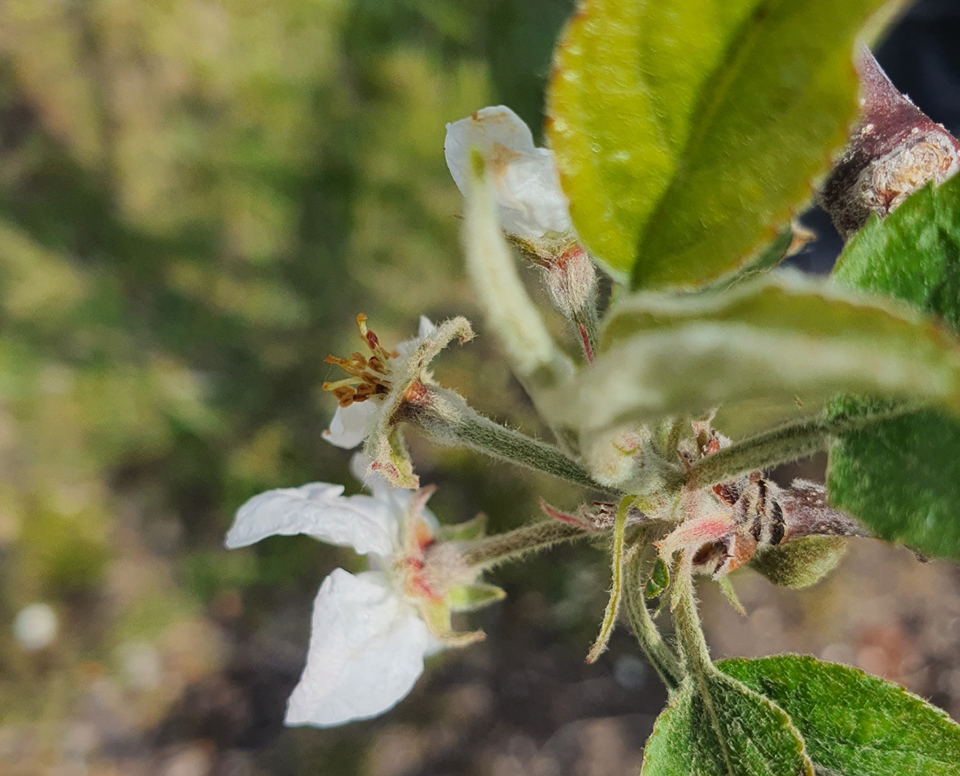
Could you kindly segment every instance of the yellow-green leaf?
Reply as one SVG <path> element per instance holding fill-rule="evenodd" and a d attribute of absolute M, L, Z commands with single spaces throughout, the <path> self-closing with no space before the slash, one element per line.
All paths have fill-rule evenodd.
<path fill-rule="evenodd" d="M 886 0 L 656 0 L 584 0 L 558 46 L 548 100 L 548 132 L 577 231 L 590 250 L 619 280 L 632 276 L 634 287 L 699 286 L 747 263 L 809 198 L 811 182 L 828 169 L 832 151 L 838 150 L 856 113 L 857 83 L 852 64 L 853 39 Z"/>

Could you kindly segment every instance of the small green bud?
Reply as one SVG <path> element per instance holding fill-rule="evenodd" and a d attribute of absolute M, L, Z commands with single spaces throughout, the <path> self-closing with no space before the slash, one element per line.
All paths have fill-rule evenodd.
<path fill-rule="evenodd" d="M 749 566 L 778 586 L 797 589 L 812 586 L 838 565 L 846 551 L 846 541 L 844 537 L 830 536 L 812 536 L 798 539 L 779 546 L 767 548 L 757 553 L 750 562 Z"/>
<path fill-rule="evenodd" d="M 670 581 L 670 574 L 668 566 L 662 557 L 658 557 L 644 588 L 644 594 L 649 600 L 658 597 L 669 585 Z"/>

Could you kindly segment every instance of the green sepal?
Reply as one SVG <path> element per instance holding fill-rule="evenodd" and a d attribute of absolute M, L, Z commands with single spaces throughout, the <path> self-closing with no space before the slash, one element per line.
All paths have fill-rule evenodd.
<path fill-rule="evenodd" d="M 445 600 L 451 611 L 459 613 L 475 611 L 503 600 L 507 595 L 506 591 L 496 585 L 485 583 L 472 583 L 474 584 L 454 586 L 448 589 Z"/>
<path fill-rule="evenodd" d="M 486 514 L 481 513 L 469 520 L 455 524 L 448 524 L 441 526 L 438 532 L 438 539 L 442 541 L 470 541 L 482 538 L 486 535 L 488 522 L 488 518 Z"/>
<path fill-rule="evenodd" d="M 719 587 L 724 596 L 737 613 L 746 617 L 747 613 L 737 594 L 732 582 L 729 576 L 722 576 L 717 581 Z"/>
<path fill-rule="evenodd" d="M 612 575 L 610 594 L 598 635 L 586 658 L 588 664 L 594 663 L 607 648 L 609 641 L 618 618 L 623 590 L 624 552 L 627 517 L 630 509 L 635 503 L 635 499 L 630 496 L 624 496 L 620 501 L 615 519 L 612 543 Z"/>

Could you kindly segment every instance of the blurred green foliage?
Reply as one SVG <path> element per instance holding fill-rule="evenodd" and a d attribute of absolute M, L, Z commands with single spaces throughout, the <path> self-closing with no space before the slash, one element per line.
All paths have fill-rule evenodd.
<path fill-rule="evenodd" d="M 324 355 L 353 349 L 352 316 L 364 310 L 387 342 L 409 336 L 419 315 L 475 314 L 461 276 L 457 217 L 462 203 L 442 160 L 444 125 L 486 105 L 506 101 L 537 128 L 551 48 L 573 0 L 154 0 L 0 0 L 0 623 L 0 704 L 5 722 L 41 714 L 50 721 L 36 748 L 54 761 L 78 692 L 102 675 L 114 677 L 128 646 L 149 639 L 184 678 L 143 689 L 144 719 L 158 721 L 188 683 L 226 659 L 207 625 L 239 623 L 241 633 L 269 624 L 273 609 L 293 593 L 301 621 L 325 569 L 352 558 L 309 541 L 273 540 L 239 555 L 221 550 L 221 538 L 238 504 L 259 490 L 315 480 L 348 481 L 346 455 L 321 439 L 334 405 L 318 388 L 330 374 Z M 474 456 L 450 451 L 439 458 L 417 445 L 425 481 L 450 482 L 433 501 L 438 513 L 457 521 L 485 509 L 499 528 L 518 523 L 535 507 L 530 486 L 501 467 L 478 467 Z M 466 391 L 483 384 L 478 407 L 530 428 L 521 395 L 483 338 L 470 352 L 451 353 L 439 367 L 446 381 Z M 24 655 L 11 638 L 9 624 L 18 610 L 34 600 L 49 601 L 60 614 L 60 638 L 47 656 Z M 549 563 L 539 589 L 562 598 L 566 575 Z M 182 632 L 198 634 L 203 650 L 173 639 Z"/>

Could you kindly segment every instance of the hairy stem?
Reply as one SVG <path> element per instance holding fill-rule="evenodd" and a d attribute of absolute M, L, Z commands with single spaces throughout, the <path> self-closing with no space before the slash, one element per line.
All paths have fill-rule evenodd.
<path fill-rule="evenodd" d="M 842 434 L 863 429 L 875 423 L 917 410 L 918 406 L 912 403 L 902 403 L 864 414 L 838 418 L 818 417 L 799 420 L 752 436 L 735 443 L 694 463 L 688 472 L 687 485 L 695 488 L 704 487 L 731 479 L 743 474 L 807 457 L 826 449 L 831 439 Z"/>
<path fill-rule="evenodd" d="M 681 651 L 691 674 L 698 678 L 716 671 L 709 654 L 700 619 L 695 598 L 693 579 L 690 570 L 690 559 L 685 553 L 680 562 L 679 572 L 675 574 L 675 599 L 674 622 Z"/>
<path fill-rule="evenodd" d="M 520 559 L 530 554 L 559 544 L 587 538 L 595 534 L 577 525 L 554 519 L 538 521 L 505 533 L 463 543 L 462 558 L 470 567 L 480 569 L 489 569 L 502 563 Z"/>
<path fill-rule="evenodd" d="M 684 670 L 677 657 L 663 639 L 647 607 L 644 592 L 644 572 L 645 568 L 643 546 L 637 545 L 629 553 L 626 566 L 624 594 L 624 606 L 627 618 L 640 646 L 647 658 L 669 690 L 674 690 L 678 688 L 684 676 Z"/>
<path fill-rule="evenodd" d="M 741 773 L 742 769 L 737 767 L 719 722 L 716 701 L 711 690 L 711 678 L 720 674 L 710 657 L 696 603 L 692 573 L 692 557 L 688 550 L 682 555 L 676 570 L 674 597 L 675 604 L 674 619 L 680 649 L 693 684 L 715 733 L 728 775 Z"/>
<path fill-rule="evenodd" d="M 558 448 L 501 425 L 470 408 L 459 394 L 432 386 L 427 389 L 429 396 L 407 420 L 422 430 L 431 441 L 448 446 L 464 446 L 495 458 L 540 471 L 594 490 L 609 490 L 594 481 L 583 467 Z"/>

